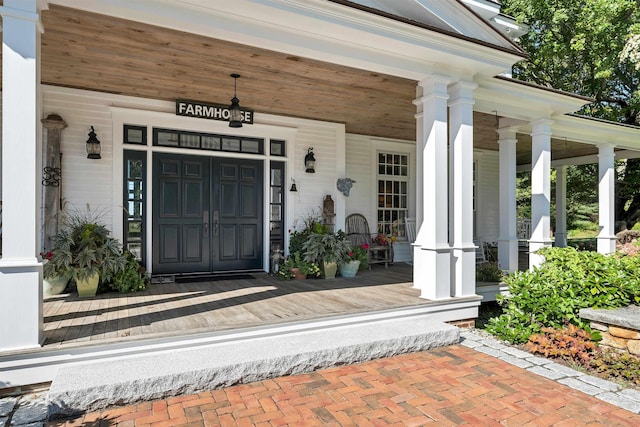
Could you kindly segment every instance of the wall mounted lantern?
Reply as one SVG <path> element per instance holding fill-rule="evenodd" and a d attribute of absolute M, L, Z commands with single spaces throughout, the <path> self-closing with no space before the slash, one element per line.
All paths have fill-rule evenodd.
<path fill-rule="evenodd" d="M 313 151 L 313 147 L 308 148 L 308 152 L 305 156 L 304 162 L 305 168 L 305 172 L 308 173 L 315 173 L 315 164 L 316 160 Z"/>
<path fill-rule="evenodd" d="M 234 95 L 231 100 L 231 104 L 229 108 L 230 116 L 229 127 L 236 128 L 242 128 L 242 113 L 239 104 L 239 100 L 236 95 L 236 87 L 237 79 L 241 77 L 239 74 L 234 74 L 231 74 L 231 76 L 234 80 Z"/>
<path fill-rule="evenodd" d="M 87 156 L 88 159 L 101 159 L 101 150 L 100 141 L 98 140 L 93 126 L 91 126 L 91 130 L 88 134 L 89 138 L 86 142 L 86 146 Z"/>

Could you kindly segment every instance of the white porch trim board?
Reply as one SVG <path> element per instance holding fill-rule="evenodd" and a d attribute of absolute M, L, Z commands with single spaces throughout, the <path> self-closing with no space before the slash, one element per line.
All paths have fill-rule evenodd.
<path fill-rule="evenodd" d="M 422 168 L 421 181 L 422 194 L 416 194 L 418 200 L 417 209 L 418 229 L 414 250 L 414 286 L 421 290 L 421 297 L 433 300 L 450 298 L 451 264 L 451 248 L 448 241 L 448 152 L 447 148 L 448 136 L 447 103 L 449 96 L 447 90 L 450 78 L 436 75 L 418 82 L 422 93 L 415 102 L 417 106 L 417 157 L 421 159 Z"/>
<path fill-rule="evenodd" d="M 459 297 L 475 295 L 476 282 L 475 277 L 475 263 L 476 247 L 473 241 L 474 232 L 473 226 L 473 92 L 477 87 L 476 83 L 460 81 L 452 85 L 449 89 L 450 97 L 449 101 L 450 121 L 450 159 L 451 165 L 450 169 L 451 177 L 450 187 L 451 215 L 450 225 L 452 237 L 452 261 L 453 267 L 452 296 Z"/>
<path fill-rule="evenodd" d="M 600 232 L 597 238 L 597 249 L 599 253 L 605 254 L 614 253 L 616 248 L 615 223 L 615 182 L 616 178 L 614 166 L 615 167 L 614 145 L 610 144 L 601 144 L 598 148 L 599 182 L 598 186 L 599 204 L 599 224 Z"/>
<path fill-rule="evenodd" d="M 499 159 L 499 171 L 500 177 L 499 182 L 500 202 L 499 218 L 500 226 L 500 231 L 498 243 L 498 262 L 501 269 L 511 272 L 518 271 L 518 246 L 517 223 L 516 176 L 516 147 L 517 141 L 516 134 L 517 128 L 511 127 L 498 129 Z"/>
<path fill-rule="evenodd" d="M 36 257 L 39 249 L 40 174 L 42 134 L 40 119 L 41 115 L 40 80 L 40 25 L 37 0 L 5 0 L 0 10 L 2 17 L 2 88 L 2 163 L 3 198 L 3 255 L 0 261 L 0 350 L 36 347 L 40 345 L 43 339 L 42 294 L 42 265 Z"/>
<path fill-rule="evenodd" d="M 567 165 L 562 165 L 556 168 L 556 217 L 555 240 L 555 247 L 567 247 L 567 223 L 566 219 L 567 215 L 566 198 Z"/>
<path fill-rule="evenodd" d="M 531 200 L 532 220 L 532 234 L 529 243 L 530 254 L 529 263 L 530 268 L 540 265 L 543 261 L 542 256 L 533 253 L 542 248 L 551 246 L 550 229 L 550 183 L 551 137 L 552 133 L 551 128 L 553 121 L 548 119 L 540 119 L 532 122 L 532 163 L 531 184 L 532 196 Z"/>

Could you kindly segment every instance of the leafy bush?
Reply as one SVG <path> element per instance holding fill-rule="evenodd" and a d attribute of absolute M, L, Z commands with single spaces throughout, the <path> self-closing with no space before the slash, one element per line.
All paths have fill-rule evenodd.
<path fill-rule="evenodd" d="M 110 288 L 121 293 L 130 293 L 144 290 L 148 287 L 149 280 L 144 269 L 129 251 L 125 251 L 124 255 L 126 262 L 124 269 L 115 274 L 111 283 L 109 283 Z"/>
<path fill-rule="evenodd" d="M 490 333 L 513 343 L 525 343 L 530 335 L 540 332 L 543 327 L 561 328 L 569 322 L 589 331 L 589 322 L 580 318 L 578 313 L 581 308 L 614 308 L 640 302 L 640 256 L 603 255 L 595 252 L 579 251 L 573 248 L 550 248 L 539 251 L 545 257 L 545 261 L 541 266 L 525 272 L 517 272 L 506 277 L 505 281 L 509 287 L 509 296 L 498 296 L 498 301 L 503 307 L 503 314 L 490 320 L 486 328 Z"/>
<path fill-rule="evenodd" d="M 590 371 L 610 380 L 619 380 L 628 381 L 640 387 L 640 358 L 625 352 L 621 352 L 611 349 L 600 349 L 599 357 L 591 359 L 586 366 Z"/>
<path fill-rule="evenodd" d="M 532 353 L 542 354 L 546 357 L 555 358 L 560 358 L 567 361 L 576 361 L 584 365 L 590 361 L 592 356 L 597 348 L 597 343 L 593 340 L 601 337 L 596 333 L 592 334 L 574 325 L 570 324 L 567 328 L 558 329 L 550 328 L 542 328 L 540 334 L 531 334 L 525 348 Z"/>
<path fill-rule="evenodd" d="M 500 282 L 503 278 L 503 273 L 496 262 L 487 262 L 476 265 L 476 281 L 481 282 Z"/>

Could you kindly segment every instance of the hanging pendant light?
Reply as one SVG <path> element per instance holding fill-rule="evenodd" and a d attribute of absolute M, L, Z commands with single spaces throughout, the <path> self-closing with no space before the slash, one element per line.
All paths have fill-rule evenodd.
<path fill-rule="evenodd" d="M 240 108 L 239 101 L 236 95 L 236 87 L 237 79 L 241 77 L 239 74 L 234 74 L 231 74 L 231 76 L 234 80 L 234 96 L 231 101 L 231 104 L 229 108 L 230 116 L 229 123 L 229 127 L 238 128 L 242 127 L 242 112 Z"/>

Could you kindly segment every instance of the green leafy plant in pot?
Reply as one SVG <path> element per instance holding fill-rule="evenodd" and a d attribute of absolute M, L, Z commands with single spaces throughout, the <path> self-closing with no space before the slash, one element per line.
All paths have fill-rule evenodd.
<path fill-rule="evenodd" d="M 45 277 L 64 276 L 75 281 L 80 297 L 95 296 L 99 281 L 110 282 L 115 274 L 123 270 L 127 262 L 123 254 L 121 245 L 116 239 L 109 237 L 109 230 L 87 211 L 87 213 L 72 213 L 67 219 L 61 230 L 54 238 L 54 245 L 51 258 L 43 267 Z"/>
<path fill-rule="evenodd" d="M 341 231 L 335 233 L 324 230 L 322 233 L 310 233 L 307 241 L 303 243 L 304 256 L 304 260 L 308 262 L 314 262 L 323 265 L 323 271 L 325 279 L 335 278 L 338 264 L 344 263 L 344 254 L 352 249 L 346 235 Z"/>

